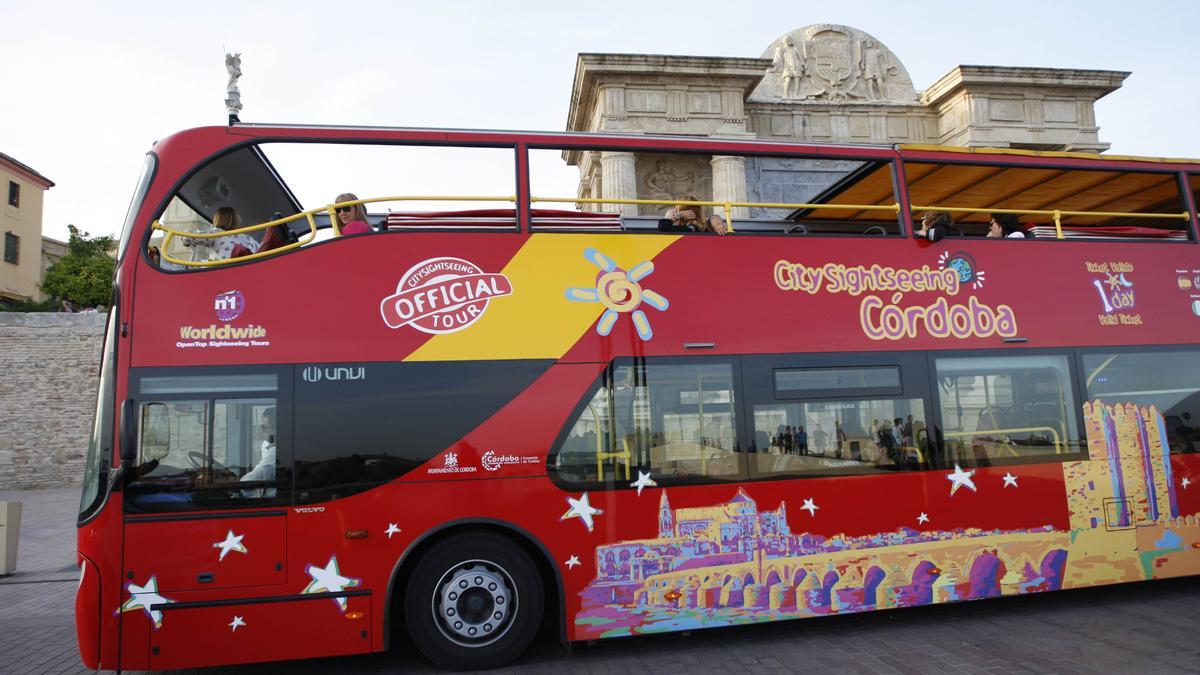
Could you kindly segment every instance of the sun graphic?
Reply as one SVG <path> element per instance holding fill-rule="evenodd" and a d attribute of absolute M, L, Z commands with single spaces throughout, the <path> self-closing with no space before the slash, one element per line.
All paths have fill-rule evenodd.
<path fill-rule="evenodd" d="M 973 288 L 978 289 L 984 285 L 985 273 L 977 268 L 977 264 L 971 256 L 964 252 L 958 252 L 952 253 L 946 252 L 939 255 L 939 269 L 954 269 L 959 275 L 960 283 L 964 285 L 969 283 Z"/>
<path fill-rule="evenodd" d="M 568 300 L 578 302 L 599 302 L 606 308 L 598 321 L 596 329 L 599 335 L 608 336 L 621 314 L 631 313 L 633 323 L 640 338 L 645 342 L 654 336 L 649 320 L 640 307 L 645 304 L 659 311 L 666 311 L 669 306 L 668 300 L 660 294 L 642 287 L 639 282 L 654 272 L 652 261 L 643 261 L 627 271 L 617 266 L 615 262 L 594 248 L 587 248 L 584 252 L 584 258 L 600 269 L 593 288 L 572 287 L 567 289 L 565 295 Z"/>

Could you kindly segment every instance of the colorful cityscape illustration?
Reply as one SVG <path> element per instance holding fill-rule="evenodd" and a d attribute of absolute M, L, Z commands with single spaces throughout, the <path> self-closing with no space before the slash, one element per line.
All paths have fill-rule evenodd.
<path fill-rule="evenodd" d="M 672 509 L 666 491 L 661 492 L 657 537 L 598 546 L 595 552 L 597 576 L 581 593 L 581 609 L 574 622 L 582 639 L 748 623 L 1010 595 L 1200 572 L 1200 530 L 1196 514 L 1180 516 L 1177 497 L 1178 476 L 1173 478 L 1163 418 L 1155 408 L 1097 402 L 1084 404 L 1089 459 L 1062 464 L 1071 530 L 1047 527 L 999 530 L 965 529 L 920 531 L 905 527 L 862 536 L 824 536 L 792 531 L 785 502 L 767 512 L 741 487 L 728 502 L 702 507 Z"/>

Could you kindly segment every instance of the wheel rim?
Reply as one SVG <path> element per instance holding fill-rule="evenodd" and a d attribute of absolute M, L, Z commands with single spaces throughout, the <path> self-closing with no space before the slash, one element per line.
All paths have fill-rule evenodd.
<path fill-rule="evenodd" d="M 500 639 L 511 627 L 518 608 L 516 587 L 506 569 L 492 562 L 481 560 L 471 560 L 456 565 L 443 574 L 433 594 L 432 611 L 434 622 L 445 637 L 458 645 L 475 648 L 489 645 Z"/>

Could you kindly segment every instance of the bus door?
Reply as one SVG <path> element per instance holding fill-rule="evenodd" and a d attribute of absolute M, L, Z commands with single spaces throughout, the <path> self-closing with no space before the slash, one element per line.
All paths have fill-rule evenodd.
<path fill-rule="evenodd" d="M 216 648 L 214 637 L 249 632 L 248 599 L 287 595 L 289 587 L 286 508 L 291 502 L 290 451 L 290 368 L 220 368 L 136 369 L 131 372 L 131 389 L 137 413 L 137 456 L 132 481 L 125 487 L 125 539 L 122 601 L 123 667 L 134 668 L 139 654 L 152 654 L 146 667 L 165 668 L 177 663 L 198 664 L 195 646 L 197 637 Z M 215 650 L 213 663 L 235 661 L 251 654 L 248 644 L 246 654 Z M 262 610 L 256 618 L 260 624 L 270 610 Z"/>

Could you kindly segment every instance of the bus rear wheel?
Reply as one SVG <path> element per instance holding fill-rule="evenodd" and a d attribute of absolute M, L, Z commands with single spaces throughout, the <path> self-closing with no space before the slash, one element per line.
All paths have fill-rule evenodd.
<path fill-rule="evenodd" d="M 481 532 L 459 535 L 435 545 L 415 565 L 404 600 L 406 624 L 413 642 L 423 655 L 439 667 L 458 670 L 489 668 L 505 665 L 522 654 L 535 636 L 542 619 L 544 590 L 535 564 L 516 542 L 497 534 Z"/>

